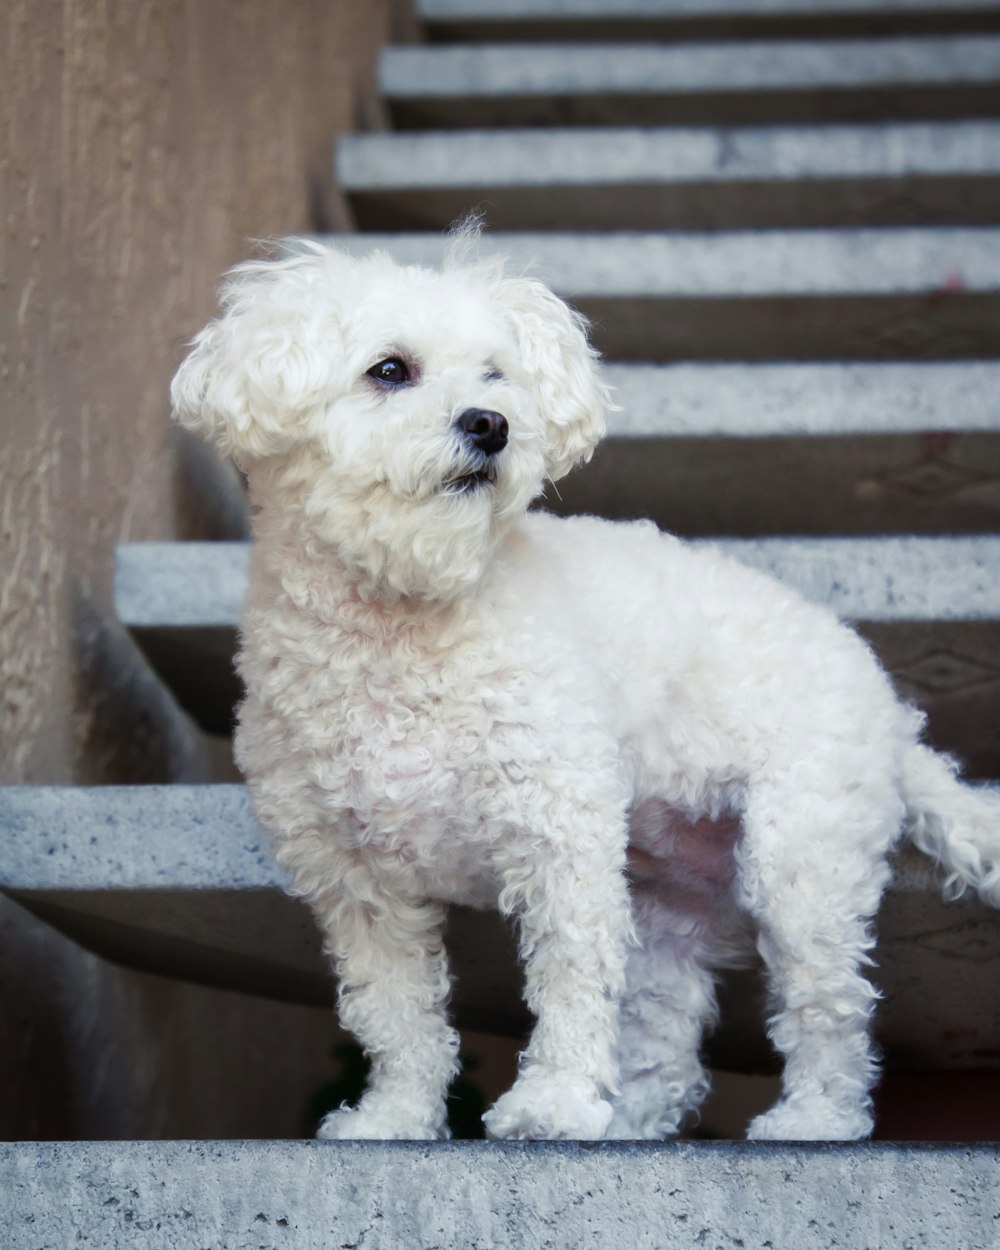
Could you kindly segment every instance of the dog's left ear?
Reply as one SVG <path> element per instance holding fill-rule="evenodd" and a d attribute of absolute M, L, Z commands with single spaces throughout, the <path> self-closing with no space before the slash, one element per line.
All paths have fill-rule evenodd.
<path fill-rule="evenodd" d="M 613 408 L 608 389 L 601 376 L 598 353 L 588 343 L 585 320 L 537 280 L 524 278 L 501 279 L 501 295 L 513 313 L 512 322 L 519 344 L 521 358 L 538 394 L 540 410 L 547 419 L 546 471 L 553 482 L 568 473 L 575 465 L 588 461 L 606 429 L 606 413 Z"/>

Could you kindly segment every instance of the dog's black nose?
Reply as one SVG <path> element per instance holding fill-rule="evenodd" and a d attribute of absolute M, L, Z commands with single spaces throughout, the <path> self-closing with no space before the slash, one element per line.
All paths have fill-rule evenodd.
<path fill-rule="evenodd" d="M 469 409 L 461 413 L 456 422 L 458 427 L 478 450 L 489 456 L 496 454 L 503 450 L 508 440 L 508 422 L 502 414 L 491 410 Z"/>

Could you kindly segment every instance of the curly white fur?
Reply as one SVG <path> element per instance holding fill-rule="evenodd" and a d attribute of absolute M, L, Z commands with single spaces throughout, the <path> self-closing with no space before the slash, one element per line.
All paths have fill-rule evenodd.
<path fill-rule="evenodd" d="M 969 884 L 1000 905 L 1000 805 L 959 785 L 949 763 L 918 744 L 921 716 L 900 704 L 865 644 L 824 610 L 710 550 L 696 552 L 652 527 L 526 513 L 532 498 L 591 452 L 603 431 L 608 397 L 580 320 L 536 280 L 506 276 L 500 264 L 450 263 L 439 273 L 299 242 L 296 255 L 238 267 L 223 290 L 223 314 L 199 335 L 172 388 L 176 413 L 244 466 L 258 516 L 239 667 L 248 685 L 236 745 L 259 814 L 299 892 L 313 904 L 339 977 L 340 1016 L 373 1058 L 371 1083 L 358 1108 L 335 1111 L 320 1128 L 323 1137 L 443 1137 L 445 1092 L 456 1070 L 457 1038 L 446 1017 L 449 977 L 441 934 L 447 902 L 499 907 L 518 921 L 528 1003 L 538 1019 L 516 1082 L 485 1118 L 493 1136 L 523 1138 L 659 1137 L 674 1132 L 707 1091 L 698 1046 L 714 1015 L 713 972 L 759 947 L 771 982 L 770 1036 L 785 1060 L 783 1097 L 749 1131 L 758 1138 L 854 1138 L 868 1133 L 875 1066 L 868 1034 L 874 991 L 863 974 L 892 846 L 909 816 L 917 843 L 944 862 L 952 894 Z M 485 451 L 461 421 L 485 412 L 496 437 Z"/>

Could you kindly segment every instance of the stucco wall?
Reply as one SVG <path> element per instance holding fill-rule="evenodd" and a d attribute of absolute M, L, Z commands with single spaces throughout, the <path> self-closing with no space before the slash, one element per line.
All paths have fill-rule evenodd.
<path fill-rule="evenodd" d="M 0 530 L 0 781 L 132 780 L 137 766 L 128 755 L 116 759 L 115 716 L 96 711 L 93 674 L 108 613 L 112 548 L 118 540 L 221 535 L 232 523 L 207 497 L 192 507 L 204 466 L 167 423 L 167 384 L 183 343 L 209 315 L 218 274 L 249 251 L 249 239 L 345 223 L 345 213 L 331 184 L 331 141 L 338 130 L 378 124 L 370 86 L 373 51 L 387 36 L 390 0 L 8 0 L 3 7 L 0 196 L 5 218 L 0 240 Z"/>
<path fill-rule="evenodd" d="M 213 776 L 226 749 L 210 750 L 156 686 L 114 620 L 110 596 L 113 547 L 123 539 L 225 537 L 240 529 L 240 512 L 214 462 L 169 426 L 166 388 L 184 343 L 211 313 L 219 272 L 248 253 L 250 239 L 346 222 L 330 180 L 331 143 L 338 130 L 379 124 L 370 88 L 373 53 L 399 16 L 391 0 L 8 0 L 0 9 L 0 205 L 0 543 L 0 783 L 124 782 Z M 88 954 L 0 899 L 0 1060 L 8 1080 L 0 1104 L 0 1136 L 278 1135 L 301 1132 L 308 1093 L 330 1076 L 331 1016 L 325 1012 L 253 1000 L 119 970 Z"/>

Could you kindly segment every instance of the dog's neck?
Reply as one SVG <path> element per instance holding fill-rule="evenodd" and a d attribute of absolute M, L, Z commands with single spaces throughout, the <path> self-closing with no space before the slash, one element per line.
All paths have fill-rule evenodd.
<path fill-rule="evenodd" d="M 323 543 L 292 518 L 263 511 L 254 517 L 253 585 L 268 595 L 283 594 L 293 606 L 326 627 L 390 642 L 420 639 L 424 647 L 431 638 L 444 648 L 449 646 L 468 628 L 477 614 L 475 596 L 465 594 L 439 599 L 389 593 L 353 571 L 344 562 L 336 548 Z"/>
<path fill-rule="evenodd" d="M 440 509 L 379 496 L 377 487 L 353 499 L 348 492 L 340 499 L 335 484 L 325 483 L 326 489 L 316 489 L 316 463 L 287 457 L 257 463 L 248 470 L 251 501 L 254 506 L 253 529 L 260 555 L 255 566 L 259 572 L 266 566 L 297 603 L 304 585 L 323 620 L 348 608 L 353 617 L 363 610 L 405 624 L 468 615 L 498 548 L 513 522 L 481 507 L 442 518 Z"/>

